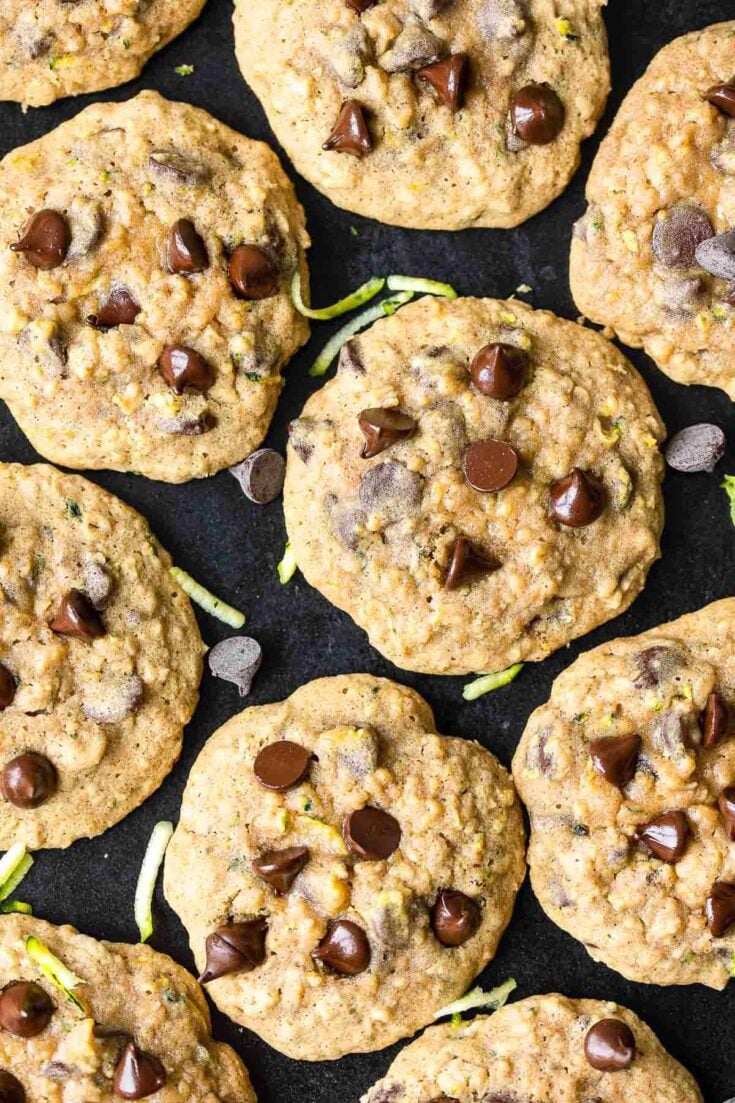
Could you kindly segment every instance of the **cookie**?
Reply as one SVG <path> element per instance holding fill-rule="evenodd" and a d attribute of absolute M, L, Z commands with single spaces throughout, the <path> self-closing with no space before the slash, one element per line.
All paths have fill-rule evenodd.
<path fill-rule="evenodd" d="M 26 106 L 44 106 L 62 97 L 107 89 L 135 78 L 152 55 L 184 30 L 201 12 L 206 0 L 103 0 L 36 0 L 30 5 L 20 0 L 3 0 L 0 16 L 0 100 L 16 100 Z"/>
<path fill-rule="evenodd" d="M 660 486 L 663 464 L 657 447 L 665 431 L 642 379 L 612 345 L 597 334 L 516 301 L 423 298 L 344 345 L 337 376 L 308 400 L 300 419 L 292 423 L 284 501 L 288 532 L 297 561 L 307 580 L 366 630 L 373 645 L 399 667 L 430 673 L 454 674 L 500 670 L 518 661 L 539 659 L 626 609 L 643 586 L 648 568 L 656 558 L 663 514 Z"/>
<path fill-rule="evenodd" d="M 146 946 L 99 941 L 78 933 L 72 926 L 58 926 L 26 916 L 13 915 L 0 917 L 0 1083 L 6 1100 L 98 1100 L 139 1099 L 155 1094 L 156 1103 L 256 1103 L 246 1068 L 231 1047 L 212 1040 L 209 1011 L 204 996 L 192 977 L 169 957 Z M 49 979 L 29 951 L 28 940 L 38 939 L 80 981 L 68 995 Z"/>
<path fill-rule="evenodd" d="M 225 724 L 210 739 L 193 767 L 184 795 L 179 825 L 167 852 L 164 892 L 188 931 L 193 952 L 210 996 L 221 1010 L 288 1056 L 303 1060 L 332 1060 L 347 1053 L 379 1050 L 425 1025 L 437 1009 L 460 995 L 493 956 L 524 874 L 524 832 L 511 780 L 495 758 L 477 743 L 436 734 L 431 709 L 417 693 L 387 680 L 358 674 L 314 680 L 281 703 L 248 709 Z"/>
<path fill-rule="evenodd" d="M 472 226 L 513 227 L 541 210 L 563 191 L 577 167 L 581 141 L 592 133 L 605 105 L 609 84 L 607 42 L 601 11 L 605 0 L 569 0 L 562 11 L 552 0 L 328 0 L 303 0 L 297 5 L 237 0 L 234 20 L 237 55 L 243 75 L 261 99 L 274 132 L 301 174 L 340 207 L 392 224 L 425 229 L 459 229 Z"/>
<path fill-rule="evenodd" d="M 458 1025 L 447 1023 L 429 1029 L 397 1056 L 385 1077 L 363 1097 L 362 1103 L 509 1103 L 516 1100 L 542 1100 L 546 1103 L 568 1103 L 573 1100 L 593 1100 L 600 1103 L 701 1103 L 702 1096 L 692 1076 L 670 1056 L 647 1025 L 632 1012 L 616 1004 L 595 1000 L 573 1000 L 557 994 L 531 997 L 505 1007 L 489 1017 L 484 1015 Z"/>
<path fill-rule="evenodd" d="M 735 90 L 732 53 L 735 25 L 733 20 L 681 37 L 664 48 L 628 94 L 596 158 L 587 185 L 588 210 L 575 228 L 571 251 L 570 283 L 577 307 L 592 320 L 612 328 L 627 345 L 644 348 L 661 370 L 679 383 L 718 386 L 735 399 L 735 354 L 732 347 L 735 322 Z"/>
<path fill-rule="evenodd" d="M 534 890 L 549 918 L 584 944 L 591 956 L 633 980 L 662 985 L 700 983 L 721 990 L 730 980 L 735 943 L 735 767 L 735 599 L 726 599 L 634 637 L 612 640 L 583 655 L 555 680 L 549 701 L 533 712 L 514 758 L 514 778 L 530 815 L 532 831 L 529 856 Z"/>
<path fill-rule="evenodd" d="M 170 557 L 153 536 L 146 521 L 130 507 L 81 477 L 64 475 L 49 466 L 0 465 L 0 850 L 20 840 L 30 848 L 67 846 L 76 839 L 98 834 L 127 815 L 157 788 L 180 755 L 183 728 L 195 710 L 202 667 L 203 646 L 189 600 L 169 576 Z"/>
<path fill-rule="evenodd" d="M 66 466 L 133 471 L 171 483 L 206 476 L 241 460 L 262 442 L 282 385 L 280 370 L 308 336 L 307 324 L 293 306 L 289 288 L 297 264 L 306 277 L 304 250 L 307 244 L 303 212 L 274 154 L 265 145 L 243 138 L 202 111 L 146 91 L 129 102 L 93 105 L 46 136 L 9 154 L 0 164 L 0 395 L 40 454 Z"/>

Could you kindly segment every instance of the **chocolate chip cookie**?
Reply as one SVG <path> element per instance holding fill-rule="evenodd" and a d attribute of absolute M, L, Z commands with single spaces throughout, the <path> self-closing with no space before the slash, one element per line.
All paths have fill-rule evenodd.
<path fill-rule="evenodd" d="M 183 728 L 197 704 L 203 646 L 189 601 L 169 576 L 170 558 L 151 533 L 146 521 L 121 501 L 78 476 L 64 475 L 50 467 L 0 464 L 0 850 L 22 840 L 29 848 L 66 846 L 78 838 L 98 834 L 121 819 L 157 788 L 180 754 Z"/>
<path fill-rule="evenodd" d="M 495 758 L 478 744 L 437 734 L 429 705 L 414 691 L 366 674 L 314 680 L 284 702 L 246 710 L 214 733 L 192 769 L 183 800 L 180 821 L 166 855 L 165 894 L 187 928 L 202 980 L 218 1008 L 287 1055 L 304 1060 L 326 1060 L 383 1047 L 427 1024 L 437 1009 L 460 995 L 493 956 L 524 874 L 524 835 L 519 808 L 510 779 Z"/>
<path fill-rule="evenodd" d="M 735 87 L 733 53 L 735 22 L 727 22 L 681 37 L 662 50 L 626 98 L 594 162 L 587 187 L 588 210 L 576 227 L 571 252 L 571 285 L 576 304 L 591 320 L 612 327 L 626 344 L 643 347 L 663 371 L 679 383 L 718 386 L 735 399 L 735 358 L 733 336 L 735 324 Z"/>
<path fill-rule="evenodd" d="M 520 660 L 537 660 L 626 609 L 641 589 L 657 552 L 663 514 L 660 486 L 663 464 L 657 447 L 665 431 L 643 381 L 618 351 L 600 335 L 515 301 L 424 299 L 379 322 L 343 347 L 337 376 L 307 402 L 301 417 L 291 425 L 285 496 L 286 522 L 297 561 L 307 580 L 365 629 L 375 647 L 400 667 L 431 673 L 453 674 L 500 670 Z"/>
<path fill-rule="evenodd" d="M 129 102 L 94 105 L 46 136 L 9 154 L 0 164 L 0 394 L 33 444 L 46 457 L 70 467 L 124 469 L 173 483 L 207 475 L 241 460 L 262 443 L 282 385 L 280 370 L 309 334 L 306 322 L 294 309 L 289 290 L 296 265 L 306 277 L 304 250 L 307 244 L 303 212 L 274 154 L 265 145 L 243 138 L 200 110 L 146 91 Z"/>
<path fill-rule="evenodd" d="M 136 77 L 152 54 L 182 32 L 201 13 L 205 0 L 35 0 L 31 5 L 19 0 L 3 0 L 0 10 L 0 100 L 16 100 L 27 106 L 37 107 L 49 104 L 62 97 L 112 88 Z"/>
<path fill-rule="evenodd" d="M 568 1103 L 573 1100 L 618 1103 L 702 1103 L 702 1096 L 692 1076 L 666 1052 L 649 1027 L 630 1011 L 616 1004 L 595 1000 L 574 1000 L 554 994 L 528 998 L 466 1023 L 436 1025 L 400 1052 L 385 1076 L 363 1098 L 362 1103 L 510 1103 L 517 1100 L 542 1100 L 546 1103 Z"/>
<path fill-rule="evenodd" d="M 47 1100 L 138 1100 L 155 1094 L 156 1103 L 256 1103 L 246 1068 L 231 1047 L 212 1040 L 208 1006 L 196 981 L 169 957 L 146 946 L 98 941 L 80 934 L 72 926 L 58 926 L 25 916 L 0 917 L 0 1090 L 6 1103 Z M 75 976 L 66 992 L 46 976 L 33 953 L 49 951 Z"/>
<path fill-rule="evenodd" d="M 530 861 L 533 887 L 545 911 L 559 926 L 584 943 L 591 956 L 636 981 L 661 984 L 701 983 L 720 990 L 729 982 L 735 945 L 735 599 L 726 599 L 635 637 L 613 640 L 583 655 L 555 681 L 549 701 L 532 714 L 514 759 L 514 776 L 531 818 Z"/>
<path fill-rule="evenodd" d="M 235 15 L 236 50 L 242 72 L 263 103 L 274 131 L 300 173 L 339 206 L 390 224 L 430 229 L 457 229 L 474 226 L 512 227 L 544 208 L 562 192 L 578 165 L 580 142 L 592 133 L 606 101 L 609 83 L 606 33 L 600 12 L 605 0 L 570 0 L 562 8 L 548 0 L 302 0 L 298 5 L 237 0 Z"/>

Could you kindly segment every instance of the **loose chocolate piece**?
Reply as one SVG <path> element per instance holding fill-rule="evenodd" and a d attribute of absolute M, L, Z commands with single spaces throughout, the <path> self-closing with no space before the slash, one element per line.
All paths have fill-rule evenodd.
<path fill-rule="evenodd" d="M 355 923 L 349 920 L 334 920 L 329 923 L 326 934 L 312 953 L 313 957 L 323 962 L 333 970 L 341 975 L 352 976 L 364 972 L 369 966 L 371 958 L 370 945 L 365 931 Z"/>
<path fill-rule="evenodd" d="M 351 850 L 365 860 L 376 861 L 386 860 L 393 854 L 400 844 L 401 838 L 401 827 L 392 815 L 374 806 L 368 805 L 349 814 L 343 823 L 343 835 L 347 844 Z"/>
<path fill-rule="evenodd" d="M 587 526 L 599 518 L 604 508 L 604 493 L 601 482 L 587 472 L 575 467 L 568 475 L 551 485 L 549 495 L 551 516 L 565 526 L 575 528 Z"/>
<path fill-rule="evenodd" d="M 18 1037 L 25 1038 L 35 1037 L 46 1028 L 55 1010 L 54 1005 L 44 989 L 34 981 L 14 981 L 4 987 L 0 993 L 0 1028 Z"/>
<path fill-rule="evenodd" d="M 430 86 L 439 102 L 447 107 L 454 113 L 462 106 L 468 71 L 468 56 L 464 53 L 455 53 L 442 60 L 426 66 L 418 70 L 417 78 L 420 83 Z"/>
<path fill-rule="evenodd" d="M 361 454 L 362 458 L 371 458 L 379 454 L 396 442 L 413 436 L 417 427 L 417 422 L 398 407 L 364 409 L 358 416 L 358 422 L 365 439 Z"/>
<path fill-rule="evenodd" d="M 725 453 L 726 445 L 726 437 L 721 428 L 715 424 L 701 423 L 684 428 L 673 436 L 667 444 L 665 455 L 667 464 L 675 470 L 682 472 L 705 472 L 712 473 L 716 465 Z"/>
<path fill-rule="evenodd" d="M 138 1048 L 131 1039 L 127 1045 L 115 1069 L 113 1080 L 113 1093 L 125 1099 L 136 1100 L 144 1098 L 161 1089 L 166 1084 L 166 1073 L 163 1065 L 157 1057 Z"/>
<path fill-rule="evenodd" d="M 57 614 L 50 623 L 49 627 L 57 634 L 87 640 L 99 638 L 105 635 L 105 627 L 98 613 L 86 595 L 81 590 L 71 589 L 62 599 Z"/>
<path fill-rule="evenodd" d="M 546 84 L 530 83 L 514 94 L 510 106 L 510 115 L 512 127 L 516 136 L 525 142 L 534 145 L 547 145 L 556 138 L 563 128 L 565 119 L 565 108 L 556 92 Z"/>
<path fill-rule="evenodd" d="M 226 975 L 251 971 L 265 961 L 265 941 L 268 927 L 265 919 L 258 917 L 246 921 L 224 924 L 208 935 L 205 942 L 206 958 L 206 967 L 199 979 L 201 985 Z"/>
<path fill-rule="evenodd" d="M 729 715 L 727 706 L 723 698 L 716 690 L 709 694 L 705 708 L 700 719 L 702 730 L 702 746 L 706 749 L 711 749 L 717 745 L 726 734 L 729 721 Z"/>
<path fill-rule="evenodd" d="M 735 84 L 722 83 L 709 88 L 705 94 L 706 99 L 723 113 L 731 117 L 735 118 Z"/>
<path fill-rule="evenodd" d="M 174 274 L 182 274 L 186 275 L 203 271 L 208 267 L 209 259 L 206 246 L 202 238 L 191 221 L 187 219 L 179 219 L 172 226 L 167 240 L 166 253 L 166 259 L 168 270 Z"/>
<path fill-rule="evenodd" d="M 471 381 L 481 394 L 500 400 L 509 400 L 516 396 L 523 387 L 528 364 L 528 354 L 522 349 L 505 343 L 492 343 L 481 348 L 474 357 L 470 367 Z"/>
<path fill-rule="evenodd" d="M 252 244 L 239 245 L 231 254 L 228 263 L 230 281 L 236 293 L 240 298 L 259 301 L 274 296 L 278 290 L 278 272 L 268 253 L 259 246 Z"/>
<path fill-rule="evenodd" d="M 257 780 L 266 788 L 277 791 L 285 791 L 297 785 L 303 781 L 310 767 L 313 757 L 312 752 L 300 744 L 287 740 L 281 740 L 265 746 L 257 755 L 253 767 Z"/>
<path fill-rule="evenodd" d="M 584 1053 L 589 1064 L 598 1071 L 609 1072 L 624 1070 L 631 1066 L 636 1057 L 636 1043 L 632 1030 L 621 1020 L 610 1018 L 598 1021 L 590 1028 L 585 1037 L 584 1044 Z"/>
<path fill-rule="evenodd" d="M 735 923 L 735 884 L 718 881 L 713 884 L 705 903 L 705 912 L 709 928 L 714 938 L 721 938 Z"/>
<path fill-rule="evenodd" d="M 695 258 L 698 265 L 716 277 L 729 281 L 735 281 L 735 230 L 731 230 L 709 238 L 698 245 L 695 252 Z"/>
<path fill-rule="evenodd" d="M 444 586 L 446 590 L 456 589 L 462 582 L 473 576 L 493 572 L 499 568 L 499 564 L 474 546 L 471 542 L 464 537 L 460 536 L 455 541 L 449 566 L 445 579 Z"/>
<path fill-rule="evenodd" d="M 452 889 L 440 889 L 431 911 L 431 925 L 436 937 L 441 944 L 448 947 L 456 947 L 462 945 L 472 937 L 480 923 L 481 913 L 477 904 L 462 892 Z"/>
<path fill-rule="evenodd" d="M 476 490 L 485 493 L 498 492 L 509 484 L 515 476 L 518 468 L 519 456 L 515 449 L 507 442 L 491 439 L 472 442 L 465 450 L 463 460 L 463 473 L 468 484 Z"/>
<path fill-rule="evenodd" d="M 654 226 L 652 237 L 652 249 L 656 262 L 665 268 L 674 270 L 691 268 L 695 263 L 696 249 L 704 241 L 712 237 L 713 231 L 711 222 L 705 211 L 698 207 L 689 205 L 681 205 L 672 208 L 664 217 L 657 220 Z"/>
<path fill-rule="evenodd" d="M 124 325 L 132 325 L 140 312 L 141 308 L 127 289 L 123 287 L 112 288 L 108 297 L 99 309 L 98 313 L 87 316 L 87 322 L 94 327 L 103 330 Z"/>
<path fill-rule="evenodd" d="M 636 837 L 654 856 L 667 863 L 674 864 L 680 860 L 685 851 L 690 833 L 689 823 L 686 814 L 681 811 L 669 811 L 658 816 L 646 824 L 636 829 Z"/>
<path fill-rule="evenodd" d="M 34 214 L 28 223 L 19 241 L 10 246 L 12 251 L 23 253 L 31 265 L 42 270 L 52 270 L 64 263 L 71 240 L 71 233 L 67 219 L 59 212 L 52 209 L 45 209 Z"/>
<path fill-rule="evenodd" d="M 228 470 L 239 481 L 242 491 L 248 499 L 256 504 L 267 504 L 275 500 L 282 491 L 285 475 L 285 461 L 281 454 L 271 448 L 263 448 L 254 452 L 243 461 Z"/>
<path fill-rule="evenodd" d="M 12 703 L 15 697 L 17 687 L 13 676 L 10 671 L 4 664 L 0 663 L 0 710 L 8 708 Z"/>
<path fill-rule="evenodd" d="M 260 667 L 262 660 L 262 648 L 256 640 L 248 637 L 231 637 L 218 643 L 208 652 L 208 661 L 211 673 L 216 677 L 237 685 L 241 698 L 248 695 L 254 677 Z"/>
<path fill-rule="evenodd" d="M 356 100 L 346 100 L 342 106 L 333 130 L 322 146 L 324 150 L 345 153 L 361 158 L 372 150 L 372 141 L 361 105 Z"/>
<path fill-rule="evenodd" d="M 637 734 L 620 736 L 603 737 L 590 742 L 589 751 L 595 769 L 611 784 L 622 790 L 632 779 L 636 770 L 638 758 L 641 748 L 641 739 Z"/>
<path fill-rule="evenodd" d="M 17 807 L 26 808 L 36 808 L 43 804 L 55 794 L 58 784 L 56 769 L 46 757 L 35 752 L 26 752 L 8 761 L 0 774 L 0 789 L 5 799 Z"/>
<path fill-rule="evenodd" d="M 6 1070 L 0 1068 L 0 1103 L 25 1103 L 26 1099 L 26 1093 L 21 1083 L 13 1074 Z"/>
<path fill-rule="evenodd" d="M 344 0 L 347 6 L 359 14 L 363 13 L 373 6 L 374 6 L 377 0 Z"/>
<path fill-rule="evenodd" d="M 181 394 L 187 390 L 205 394 L 214 384 L 215 374 L 213 367 L 195 350 L 185 346 L 172 345 L 165 347 L 158 360 L 159 370 L 175 394 Z"/>
<path fill-rule="evenodd" d="M 297 876 L 305 867 L 309 858 L 309 849 L 304 846 L 297 846 L 278 850 L 269 850 L 252 861 L 252 868 L 256 875 L 268 883 L 278 895 L 283 895 L 288 892 Z"/>
<path fill-rule="evenodd" d="M 724 789 L 720 794 L 718 800 L 718 806 L 724 829 L 730 841 L 735 842 L 735 787 L 730 786 Z"/>

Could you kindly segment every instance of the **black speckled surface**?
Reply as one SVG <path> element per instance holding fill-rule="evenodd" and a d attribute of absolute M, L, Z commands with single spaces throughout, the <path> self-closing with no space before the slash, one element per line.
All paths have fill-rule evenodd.
<path fill-rule="evenodd" d="M 264 508 L 249 504 L 227 472 L 205 482 L 171 486 L 113 473 L 93 473 L 91 478 L 143 512 L 180 566 L 248 614 L 247 630 L 262 642 L 266 658 L 250 699 L 254 705 L 279 699 L 313 677 L 360 670 L 390 676 L 419 689 L 435 709 L 440 731 L 480 740 L 508 764 L 529 712 L 546 698 L 553 678 L 581 651 L 614 636 L 638 632 L 732 592 L 735 539 L 720 481 L 722 471 L 735 471 L 732 448 L 713 476 L 668 474 L 665 489 L 667 511 L 662 560 L 652 569 L 646 590 L 625 615 L 539 665 L 527 666 L 513 685 L 468 705 L 461 698 L 463 679 L 414 676 L 395 669 L 370 648 L 363 633 L 297 577 L 282 588 L 274 570 L 283 548 L 284 529 L 280 502 Z M 480 230 L 451 234 L 405 231 L 374 223 L 338 210 L 290 171 L 308 216 L 314 302 L 331 302 L 372 274 L 397 271 L 451 280 L 462 293 L 505 296 L 523 282 L 533 287 L 532 303 L 575 318 L 567 282 L 567 254 L 572 222 L 583 210 L 583 182 L 597 143 L 625 93 L 660 47 L 677 35 L 735 15 L 734 0 L 613 0 L 607 15 L 613 67 L 613 92 L 597 137 L 585 145 L 582 168 L 566 193 L 550 208 L 513 232 Z M 695 1073 L 709 1103 L 735 1096 L 735 989 L 720 994 L 698 986 L 665 990 L 631 983 L 590 960 L 583 948 L 545 919 L 526 884 L 496 958 L 480 979 L 486 988 L 514 975 L 518 982 L 516 998 L 544 991 L 618 1000 L 645 1017 L 671 1052 Z M 208 735 L 241 707 L 235 687 L 205 676 L 199 708 L 186 734 L 183 759 L 158 792 L 127 819 L 98 839 L 39 854 L 21 893 L 39 915 L 56 922 L 68 921 L 96 937 L 134 941 L 133 891 L 141 858 L 154 821 L 176 817 L 188 770 Z M 46 132 L 94 99 L 125 99 L 147 86 L 202 107 L 251 137 L 272 140 L 261 108 L 240 77 L 233 51 L 230 0 L 210 0 L 198 22 L 151 61 L 137 82 L 94 97 L 78 97 L 24 115 L 16 105 L 0 104 L 0 154 Z M 315 1065 L 290 1061 L 215 1012 L 215 1036 L 233 1044 L 246 1061 L 262 1103 L 353 1103 L 385 1070 L 397 1049 Z M 698 420 L 715 420 L 735 442 L 735 412 L 723 392 L 672 384 L 641 353 L 630 354 L 649 384 L 670 432 Z M 319 382 L 308 378 L 306 367 L 331 330 L 320 324 L 314 338 L 288 370 L 286 386 L 267 444 L 283 449 L 287 424 Z M 152 945 L 193 966 L 181 926 L 158 889 Z M 4 407 L 0 410 L 0 460 L 30 462 L 37 458 Z M 230 631 L 207 616 L 199 617 L 204 639 L 211 645 Z M 182 79 L 173 69 L 184 62 L 195 65 L 195 74 Z"/>

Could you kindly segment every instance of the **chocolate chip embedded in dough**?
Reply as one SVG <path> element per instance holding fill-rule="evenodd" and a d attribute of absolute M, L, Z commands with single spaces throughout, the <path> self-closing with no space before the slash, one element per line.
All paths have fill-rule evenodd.
<path fill-rule="evenodd" d="M 709 695 L 700 719 L 702 730 L 702 746 L 706 749 L 713 749 L 726 735 L 729 723 L 729 710 L 723 697 L 716 691 L 712 691 Z"/>
<path fill-rule="evenodd" d="M 279 850 L 270 850 L 258 856 L 251 864 L 254 872 L 280 895 L 287 893 L 298 875 L 305 867 L 309 858 L 309 849 L 303 845 Z"/>
<path fill-rule="evenodd" d="M 579 468 L 573 468 L 569 474 L 550 486 L 549 499 L 551 516 L 561 524 L 568 527 L 577 528 L 587 526 L 599 518 L 604 508 L 604 493 L 601 482 L 593 475 Z"/>
<path fill-rule="evenodd" d="M 226 975 L 251 971 L 265 960 L 265 941 L 268 927 L 265 918 L 257 917 L 249 920 L 221 925 L 206 938 L 206 968 L 198 980 L 202 985 Z"/>
<path fill-rule="evenodd" d="M 28 1039 L 36 1036 L 44 1030 L 50 1021 L 55 1009 L 54 1005 L 44 989 L 36 982 L 19 980 L 6 985 L 0 993 L 0 1028 L 17 1037 Z"/>
<path fill-rule="evenodd" d="M 527 373 L 529 360 L 528 355 L 522 348 L 498 342 L 483 346 L 475 355 L 470 366 L 470 374 L 473 385 L 483 395 L 507 402 L 517 395 L 523 387 Z"/>
<path fill-rule="evenodd" d="M 390 48 L 378 60 L 379 66 L 388 73 L 394 73 L 421 69 L 438 60 L 444 50 L 443 43 L 418 19 L 409 17 Z"/>
<path fill-rule="evenodd" d="M 323 144 L 322 148 L 326 151 L 333 151 L 348 154 L 360 158 L 368 154 L 372 149 L 372 141 L 362 106 L 356 100 L 346 100 L 343 104 L 332 132 Z"/>
<path fill-rule="evenodd" d="M 230 282 L 238 297 L 248 300 L 260 301 L 274 296 L 278 290 L 279 282 L 278 270 L 269 254 L 260 246 L 253 244 L 243 244 L 234 249 L 229 258 L 228 266 Z"/>
<path fill-rule="evenodd" d="M 358 417 L 359 426 L 365 438 L 361 454 L 362 458 L 371 458 L 379 454 L 395 443 L 413 436 L 417 428 L 416 420 L 403 412 L 400 408 L 396 407 L 379 407 L 362 410 Z"/>
<path fill-rule="evenodd" d="M 256 757 L 253 768 L 258 781 L 266 788 L 280 792 L 285 791 L 299 784 L 305 779 L 314 756 L 308 748 L 289 740 L 279 740 L 264 746 Z"/>
<path fill-rule="evenodd" d="M 98 613 L 86 595 L 78 589 L 71 589 L 63 597 L 56 615 L 49 624 L 50 629 L 57 634 L 89 641 L 105 636 L 105 627 Z"/>
<path fill-rule="evenodd" d="M 92 688 L 83 689 L 82 710 L 87 718 L 101 724 L 119 724 L 136 713 L 144 701 L 145 689 L 142 679 L 136 674 L 110 678 L 103 677 L 101 682 Z"/>
<path fill-rule="evenodd" d="M 373 465 L 362 477 L 359 490 L 359 501 L 363 511 L 381 513 L 387 523 L 395 522 L 409 514 L 419 505 L 423 494 L 424 481 L 421 475 L 408 469 L 397 461 L 390 460 Z"/>
<path fill-rule="evenodd" d="M 687 269 L 696 264 L 696 248 L 706 240 L 712 237 L 713 231 L 711 222 L 706 212 L 697 206 L 681 205 L 672 208 L 655 222 L 652 237 L 652 249 L 656 262 L 667 269 Z"/>
<path fill-rule="evenodd" d="M 15 680 L 10 670 L 4 664 L 0 663 L 0 710 L 6 709 L 12 704 L 15 697 L 17 688 Z"/>
<path fill-rule="evenodd" d="M 469 896 L 455 889 L 440 889 L 431 911 L 431 925 L 436 937 L 441 944 L 448 947 L 456 947 L 462 945 L 471 938 L 480 924 L 481 914 L 479 907 Z"/>
<path fill-rule="evenodd" d="M 35 213 L 26 225 L 21 238 L 10 246 L 11 250 L 23 254 L 32 266 L 42 270 L 52 270 L 64 263 L 71 240 L 71 235 L 68 221 L 61 212 L 51 209 L 45 209 Z"/>
<path fill-rule="evenodd" d="M 362 808 L 354 811 L 347 816 L 343 825 L 343 835 L 349 848 L 363 859 L 371 861 L 385 861 L 393 854 L 400 844 L 401 838 L 401 828 L 398 822 L 392 815 L 374 806 L 367 805 Z"/>
<path fill-rule="evenodd" d="M 683 660 L 682 655 L 675 648 L 663 645 L 654 645 L 638 653 L 633 660 L 637 673 L 633 683 L 637 689 L 644 689 L 653 687 L 670 680 L 682 666 Z"/>
<path fill-rule="evenodd" d="M 508 442 L 492 439 L 471 442 L 465 450 L 463 461 L 463 473 L 468 484 L 476 490 L 483 493 L 495 493 L 508 486 L 517 473 L 519 462 L 519 454 Z"/>
<path fill-rule="evenodd" d="M 464 53 L 455 53 L 444 59 L 420 68 L 415 76 L 419 83 L 429 87 L 433 92 L 438 102 L 447 107 L 454 113 L 462 108 L 468 73 L 468 55 Z"/>
<path fill-rule="evenodd" d="M 514 134 L 521 140 L 532 145 L 545 145 L 554 141 L 563 128 L 565 120 L 565 108 L 557 93 L 546 84 L 531 83 L 518 90 L 513 96 L 510 106 L 510 119 Z"/>
<path fill-rule="evenodd" d="M 722 790 L 718 798 L 718 807 L 723 827 L 730 841 L 735 842 L 735 787 L 730 786 Z"/>
<path fill-rule="evenodd" d="M 329 923 L 326 934 L 312 953 L 313 957 L 322 962 L 340 975 L 353 976 L 362 973 L 369 967 L 371 956 L 370 945 L 365 931 L 355 923 L 349 920 L 334 920 Z"/>
<path fill-rule="evenodd" d="M 104 330 L 122 325 L 132 325 L 135 321 L 142 308 L 138 304 L 129 290 L 123 286 L 112 289 L 107 298 L 100 307 L 97 313 L 88 315 L 87 322 L 95 328 Z"/>
<path fill-rule="evenodd" d="M 19 1080 L 11 1073 L 4 1069 L 0 1069 L 0 1103 L 26 1103 L 26 1095 L 25 1090 Z"/>
<path fill-rule="evenodd" d="M 25 752 L 6 763 L 0 774 L 0 789 L 4 798 L 16 807 L 25 808 L 36 808 L 47 802 L 57 792 L 58 782 L 56 769 L 47 757 L 35 752 Z"/>
<path fill-rule="evenodd" d="M 725 115 L 735 118 L 735 84 L 731 83 L 722 83 L 709 88 L 705 94 L 705 98 Z"/>
<path fill-rule="evenodd" d="M 628 1068 L 633 1064 L 636 1054 L 636 1042 L 630 1027 L 619 1019 L 609 1018 L 595 1023 L 587 1032 L 584 1042 L 584 1052 L 588 1063 L 598 1071 L 609 1072 L 620 1071 Z"/>
<path fill-rule="evenodd" d="M 169 345 L 161 353 L 158 363 L 161 374 L 175 394 L 182 394 L 187 390 L 202 394 L 206 393 L 215 383 L 215 371 L 211 364 L 197 351 L 187 346 Z"/>
<path fill-rule="evenodd" d="M 721 938 L 735 923 L 735 884 L 718 881 L 713 884 L 705 904 L 705 912 L 709 928 L 714 938 Z"/>
<path fill-rule="evenodd" d="M 500 564 L 480 550 L 462 535 L 455 539 L 448 569 L 445 577 L 444 586 L 445 590 L 453 590 L 472 577 L 493 572 L 499 569 Z"/>
<path fill-rule="evenodd" d="M 207 249 L 204 241 L 191 220 L 187 219 L 179 219 L 173 225 L 169 233 L 166 245 L 166 263 L 169 271 L 174 274 L 188 275 L 203 271 L 208 267 L 209 261 Z"/>
<path fill-rule="evenodd" d="M 207 182 L 211 175 L 210 169 L 204 164 L 173 149 L 165 150 L 160 149 L 152 151 L 148 159 L 148 170 L 155 176 L 168 180 L 173 183 L 190 186 L 200 185 Z"/>
<path fill-rule="evenodd" d="M 113 1080 L 113 1093 L 125 1099 L 138 1100 L 151 1095 L 160 1090 L 166 1083 L 166 1073 L 163 1065 L 157 1057 L 138 1048 L 132 1039 L 126 1047 L 115 1069 Z"/>
<path fill-rule="evenodd" d="M 216 419 L 208 410 L 197 414 L 184 413 L 171 417 L 157 417 L 155 423 L 157 428 L 164 433 L 174 435 L 196 436 L 208 433 L 216 427 Z"/>
<path fill-rule="evenodd" d="M 633 778 L 642 744 L 639 735 L 632 734 L 623 736 L 603 737 L 589 743 L 589 751 L 594 768 L 611 784 L 622 790 Z"/>
<path fill-rule="evenodd" d="M 657 858 L 669 864 L 674 864 L 680 860 L 685 851 L 690 834 L 689 822 L 685 813 L 679 810 L 674 810 L 662 814 L 636 829 L 636 839 L 640 842 Z"/>

